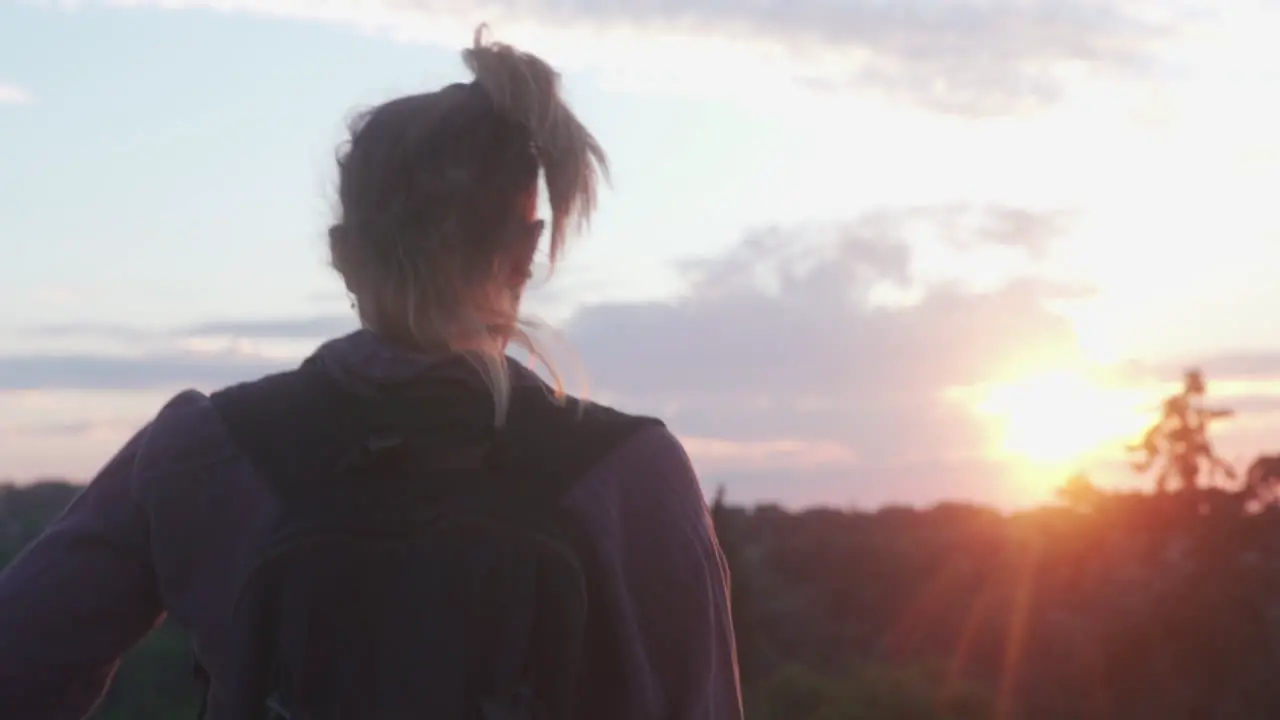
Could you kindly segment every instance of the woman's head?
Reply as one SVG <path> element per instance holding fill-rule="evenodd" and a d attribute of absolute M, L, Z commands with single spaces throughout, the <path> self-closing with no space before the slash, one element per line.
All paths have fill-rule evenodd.
<path fill-rule="evenodd" d="M 463 59 L 476 78 L 470 84 L 454 84 L 435 92 L 398 98 L 371 109 L 353 122 L 349 141 L 338 160 L 340 217 L 329 233 L 332 261 L 355 300 L 362 324 L 394 341 L 423 350 L 447 347 L 475 355 L 495 395 L 499 420 L 505 413 L 508 386 L 504 351 L 508 340 L 528 342 L 519 325 L 518 306 L 544 226 L 536 216 L 540 175 L 544 179 L 550 208 L 549 257 L 555 263 L 570 232 L 585 223 L 594 208 L 597 176 L 608 171 L 604 151 L 559 97 L 558 74 L 540 58 L 485 39 L 482 25 Z"/>

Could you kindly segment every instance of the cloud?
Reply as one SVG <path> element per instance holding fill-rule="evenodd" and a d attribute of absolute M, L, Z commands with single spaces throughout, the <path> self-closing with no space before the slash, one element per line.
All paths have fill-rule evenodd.
<path fill-rule="evenodd" d="M 796 457 L 791 464 L 793 484 L 843 477 L 851 495 L 921 500 L 973 482 L 966 468 L 990 467 L 991 430 L 968 408 L 947 399 L 948 389 L 994 381 L 1023 369 L 1068 362 L 1079 354 L 1071 323 L 1048 308 L 1063 292 L 1054 284 L 1028 276 L 990 290 L 974 290 L 943 282 L 924 287 L 918 302 L 885 306 L 873 302 L 876 287 L 914 284 L 911 247 L 893 234 L 876 232 L 931 214 L 913 210 L 901 216 L 881 212 L 833 231 L 835 240 L 820 252 L 805 251 L 801 238 L 780 229 L 752 236 L 724 256 L 701 262 L 687 294 L 672 302 L 602 304 L 582 308 L 564 329 L 590 370 L 593 386 L 623 406 L 652 407 L 685 436 L 722 438 L 769 447 L 780 441 L 803 440 L 809 447 L 840 448 L 848 464 L 816 468 Z M 1033 248 L 1042 240 L 1002 233 L 987 236 L 989 243 Z M 712 469 L 712 475 L 728 479 L 761 472 L 758 468 Z M 888 477 L 896 478 L 893 488 L 876 487 Z M 991 498 L 996 489 L 989 486 L 977 496 Z M 944 224 L 951 213 L 930 213 Z M 1025 222 L 1023 228 L 1041 228 L 1042 222 Z"/>
<path fill-rule="evenodd" d="M 971 497 L 1002 501 L 999 481 L 991 484 L 991 429 L 967 407 L 947 398 L 950 388 L 979 384 L 1027 367 L 1059 363 L 1077 353 L 1070 322 L 1048 309 L 1064 289 L 1032 275 L 986 289 L 968 288 L 952 281 L 922 279 L 905 227 L 932 223 L 934 237 L 962 238 L 952 244 L 970 253 L 993 247 L 1031 253 L 1048 241 L 1047 221 L 1004 208 L 973 210 L 917 208 L 873 213 L 829 229 L 762 228 L 722 255 L 686 263 L 687 291 L 672 301 L 592 304 L 578 308 L 560 329 L 588 373 L 592 396 L 631 410 L 660 414 L 683 439 L 708 483 L 728 481 L 733 493 L 752 486 L 766 496 L 800 498 L 837 481 L 844 490 L 825 495 L 877 501 L 926 501 L 964 489 Z M 287 361 L 223 348 L 204 355 L 173 351 L 128 358 L 95 355 L 0 358 L 0 388 L 150 388 L 191 385 L 208 388 L 282 368 Z M 236 336 L 245 343 L 304 337 L 348 329 L 349 321 L 331 317 L 293 320 L 203 323 L 167 331 L 175 342 L 200 334 Z M 915 293 L 914 301 L 885 304 L 876 298 L 883 289 Z M 141 331 L 132 328 L 97 328 L 116 333 L 127 346 Z M 91 330 L 64 326 L 58 332 Z"/>
<path fill-rule="evenodd" d="M 223 337 L 227 336 L 254 339 L 322 339 L 346 333 L 357 327 L 353 316 L 340 316 L 324 315 L 299 318 L 264 318 L 200 323 L 176 328 L 149 328 L 118 324 L 70 323 L 37 326 L 26 329 L 28 333 L 49 338 L 74 337 L 95 337 L 126 341 L 137 341 L 179 337 L 188 338 Z"/>
<path fill-rule="evenodd" d="M 1057 478 L 1028 483 L 1027 469 L 997 456 L 999 426 L 976 412 L 954 391 L 1082 361 L 1072 324 L 1053 307 L 1081 291 L 1030 272 L 979 288 L 922 273 L 920 237 L 962 256 L 998 251 L 1037 257 L 1050 251 L 1066 217 L 1059 212 L 1011 208 L 920 207 L 872 212 L 831 228 L 761 228 L 724 253 L 683 264 L 687 289 L 672 300 L 585 304 L 559 327 L 590 382 L 588 395 L 628 410 L 659 415 L 682 438 L 708 488 L 724 482 L 735 501 L 927 503 L 947 496 L 1003 505 L 1045 500 Z M 290 366 L 303 352 L 281 357 L 261 351 L 275 342 L 316 342 L 354 327 L 348 316 L 209 321 L 165 330 L 86 325 L 35 329 L 58 341 L 84 332 L 134 350 L 135 356 L 79 354 L 0 356 L 0 390 L 209 389 Z M 1113 380 L 1149 392 L 1152 406 L 1175 387 L 1185 366 L 1199 365 L 1209 374 L 1210 402 L 1238 409 L 1241 419 L 1221 425 L 1219 447 L 1236 461 L 1265 445 L 1280 406 L 1280 353 L 1260 351 L 1177 362 L 1136 363 L 1115 370 Z M 46 411 L 37 421 L 47 445 L 60 422 L 69 434 L 83 418 Z M 142 336 L 159 349 L 153 352 L 137 351 Z M 1118 464 L 1116 482 L 1133 481 Z"/>
<path fill-rule="evenodd" d="M 25 328 L 25 336 L 39 344 L 54 343 L 60 351 L 35 358 L 16 372 L 30 374 L 30 368 L 51 358 L 54 363 L 67 363 L 78 356 L 85 343 L 128 352 L 130 356 L 154 359 L 159 365 L 157 387 L 164 387 L 176 377 L 200 377 L 206 368 L 217 367 L 217 363 L 229 360 L 255 367 L 259 364 L 274 366 L 301 359 L 311 352 L 321 341 L 348 333 L 358 327 L 355 316 L 349 315 L 237 320 L 199 323 L 177 327 L 146 327 L 109 323 L 62 323 Z M 110 387 L 111 370 L 122 358 L 85 356 L 96 359 L 91 367 L 102 366 L 105 385 L 90 385 L 86 387 Z M 127 367 L 130 360 L 124 357 L 121 368 Z M 75 365 L 67 365 L 68 370 L 79 371 Z M 6 358 L 0 358 L 1 369 Z M 0 374 L 0 387 L 5 382 Z"/>
<path fill-rule="evenodd" d="M 322 339 L 336 336 L 350 332 L 358 326 L 354 316 L 316 316 L 318 317 L 284 320 L 253 320 L 247 321 L 206 323 L 192 326 L 181 331 L 184 335 L 203 336 L 229 336 L 249 338 L 296 339 Z"/>
<path fill-rule="evenodd" d="M 78 440 L 87 438 L 104 436 L 113 438 L 125 436 L 138 429 L 140 423 L 130 420 L 116 421 L 82 421 L 60 422 L 35 425 L 9 426 L 0 426 L 0 440 L 14 442 L 25 440 L 58 438 Z"/>
<path fill-rule="evenodd" d="M 835 3 L 824 0 L 645 2 L 622 3 L 599 0 L 498 0 L 479 9 L 460 0 L 407 0 L 312 2 L 293 0 L 146 0 L 126 5 L 214 9 L 346 24 L 402 38 L 458 46 L 477 20 L 490 20 L 506 36 L 559 62 L 646 76 L 694 77 L 709 90 L 727 84 L 760 87 L 759 80 L 779 74 L 813 87 L 874 92 L 939 112 L 972 116 L 1010 113 L 1057 102 L 1071 77 L 1156 72 L 1163 49 L 1199 8 L 1142 0 L 1120 3 L 1098 0 L 855 0 Z"/>
<path fill-rule="evenodd" d="M 1280 377 L 1280 350 L 1261 348 L 1254 350 L 1241 350 L 1221 352 L 1199 356 L 1187 356 L 1157 361 L 1130 361 L 1117 368 L 1128 382 L 1169 382 L 1180 383 L 1184 373 L 1192 369 L 1198 369 L 1203 373 L 1212 391 L 1226 387 L 1234 393 L 1239 394 L 1241 384 L 1253 387 L 1272 386 Z M 1280 392 L 1280 384 L 1273 388 Z M 1219 381 L 1226 381 L 1225 386 Z"/>
<path fill-rule="evenodd" d="M 723 256 L 695 265 L 689 293 L 673 302 L 599 304 L 583 308 L 570 320 L 565 332 L 583 351 L 598 383 L 612 391 L 688 402 L 692 398 L 731 402 L 753 394 L 776 395 L 783 404 L 828 402 L 831 397 L 892 402 L 932 394 L 947 386 L 977 383 L 1007 370 L 1072 351 L 1074 336 L 1066 319 L 1047 310 L 1044 303 L 1064 296 L 1058 284 L 1034 278 L 1017 279 L 989 292 L 973 291 L 945 281 L 923 289 L 920 301 L 901 307 L 884 307 L 873 302 L 877 288 L 909 286 L 913 280 L 910 249 L 902 239 L 873 231 L 891 225 L 878 213 L 866 223 L 854 222 L 834 232 L 836 240 L 817 252 L 783 229 L 754 235 Z"/>
<path fill-rule="evenodd" d="M 1181 370 L 1194 367 L 1200 368 L 1210 380 L 1217 375 L 1240 379 L 1280 378 L 1280 351 L 1260 351 L 1224 353 L 1205 358 L 1197 363 L 1184 363 L 1178 367 Z"/>
<path fill-rule="evenodd" d="M 0 106 L 7 105 L 22 105 L 29 104 L 34 102 L 34 97 L 25 89 L 17 85 L 0 81 Z"/>
<path fill-rule="evenodd" d="M 852 467 L 856 461 L 854 454 L 847 446 L 837 443 L 787 439 L 751 442 L 735 441 L 707 437 L 687 436 L 682 439 L 687 451 L 695 463 L 701 467 L 724 471 L 761 470 L 817 470 Z"/>
<path fill-rule="evenodd" d="M 249 379 L 286 368 L 287 362 L 248 358 L 231 354 L 205 356 L 176 354 L 163 354 L 136 356 L 80 355 L 63 354 L 52 355 L 28 354 L 0 356 L 0 390 L 146 390 L 194 387 L 210 389 Z"/>
<path fill-rule="evenodd" d="M 953 233 L 953 242 L 961 249 L 971 249 L 982 244 L 992 244 L 997 246 L 1021 249 L 1037 259 L 1043 259 L 1048 253 L 1053 242 L 1063 235 L 1070 225 L 1071 215 L 1063 211 L 1049 212 L 1038 212 L 1022 208 L 996 206 L 979 215 L 976 231 L 969 235 Z M 965 215 L 960 214 L 951 221 L 957 223 L 963 221 Z"/>

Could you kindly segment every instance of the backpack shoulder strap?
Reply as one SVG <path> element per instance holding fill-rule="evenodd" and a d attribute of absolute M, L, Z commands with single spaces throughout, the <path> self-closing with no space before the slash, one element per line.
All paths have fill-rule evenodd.
<path fill-rule="evenodd" d="M 545 482 L 528 484 L 556 501 L 564 496 L 597 465 L 636 433 L 646 427 L 661 426 L 661 421 L 654 418 L 623 413 L 611 408 L 572 397 L 556 400 L 544 385 L 528 385 L 515 388 L 506 425 L 500 436 L 503 449 L 511 455 L 510 460 L 515 466 L 538 470 L 547 474 Z"/>
<path fill-rule="evenodd" d="M 363 444 L 376 443 L 381 421 L 390 418 L 413 419 L 403 424 L 448 426 L 455 417 L 476 418 L 492 412 L 492 406 L 457 402 L 464 397 L 483 399 L 479 393 L 446 396 L 453 402 L 431 402 L 432 394 L 405 389 L 405 398 L 363 397 L 343 388 L 312 358 L 296 369 L 223 389 L 211 395 L 211 400 L 237 446 L 247 454 L 265 480 L 278 490 L 292 479 L 324 477 Z M 548 501 L 561 498 L 594 467 L 641 428 L 663 424 L 655 418 L 627 414 L 608 407 L 572 397 L 556 400 L 547 386 L 539 382 L 514 386 L 507 423 L 495 435 L 497 453 L 513 467 L 539 471 L 545 482 L 518 484 Z"/>
<path fill-rule="evenodd" d="M 367 432 L 358 397 L 339 392 L 335 383 L 325 381 L 321 374 L 325 372 L 312 358 L 296 369 L 228 387 L 213 393 L 210 400 L 233 441 L 248 457 L 264 480 L 276 490 L 291 479 L 322 477 L 342 462 L 345 453 Z"/>

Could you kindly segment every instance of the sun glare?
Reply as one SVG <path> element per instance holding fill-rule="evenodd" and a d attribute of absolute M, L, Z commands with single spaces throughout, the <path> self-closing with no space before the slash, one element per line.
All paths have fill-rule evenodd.
<path fill-rule="evenodd" d="M 1113 444 L 1118 448 L 1141 433 L 1149 420 L 1138 399 L 1122 388 L 1106 386 L 1092 379 L 1083 371 L 1060 370 L 1040 373 L 987 387 L 978 397 L 973 409 L 996 422 L 1001 438 L 1000 451 L 1008 457 L 1055 468 L 1079 462 Z"/>

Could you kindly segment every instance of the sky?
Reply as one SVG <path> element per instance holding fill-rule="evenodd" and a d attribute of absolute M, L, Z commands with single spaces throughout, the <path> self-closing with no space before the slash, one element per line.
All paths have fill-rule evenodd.
<path fill-rule="evenodd" d="M 566 96 L 609 153 L 613 175 L 588 234 L 574 240 L 563 264 L 530 294 L 528 308 L 554 328 L 570 391 L 635 412 L 659 414 L 683 441 L 708 491 L 723 483 L 732 501 L 870 507 L 960 499 L 1006 508 L 1045 503 L 1068 474 L 1084 470 L 1109 487 L 1136 487 L 1148 482 L 1126 469 L 1124 451 L 1191 365 L 1208 372 L 1210 402 L 1240 411 L 1214 431 L 1223 456 L 1240 464 L 1280 443 L 1280 332 L 1269 311 L 1280 305 L 1280 207 L 1270 198 L 1280 184 L 1280 52 L 1270 45 L 1280 28 L 1280 3 L 1237 0 L 793 0 L 606 3 L 600 0 L 386 0 L 118 0 L 0 4 L 0 478 L 88 478 L 178 390 L 206 390 L 293 365 L 324 340 L 356 327 L 340 282 L 326 264 L 324 231 L 333 220 L 334 153 L 354 112 L 395 96 L 469 79 L 458 55 L 479 22 L 489 21 L 494 37 L 540 54 L 562 70 Z"/>

